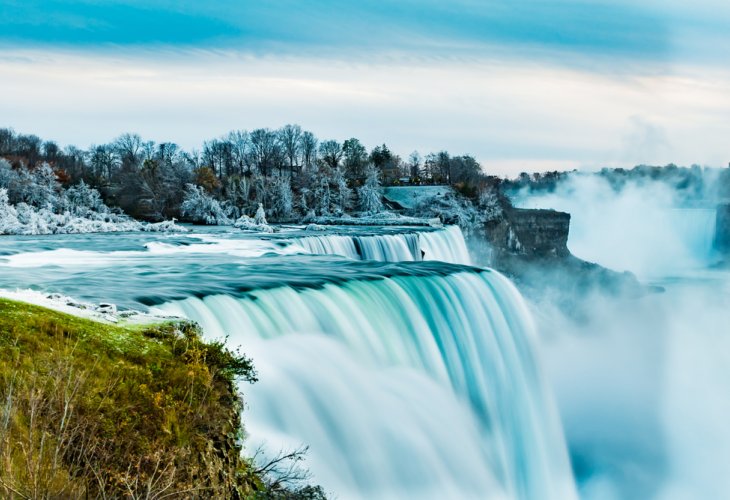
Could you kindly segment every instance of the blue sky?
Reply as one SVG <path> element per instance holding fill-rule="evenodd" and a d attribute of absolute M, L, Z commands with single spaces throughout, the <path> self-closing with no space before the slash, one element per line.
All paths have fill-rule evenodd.
<path fill-rule="evenodd" d="M 0 80 L 2 125 L 83 146 L 108 140 L 125 131 L 138 131 L 155 140 L 174 140 L 189 148 L 230 129 L 299 123 L 322 137 L 361 137 L 369 147 L 385 141 L 404 156 L 414 149 L 424 152 L 443 148 L 477 156 L 487 169 L 507 173 L 524 169 L 565 168 L 675 162 L 725 165 L 730 159 L 727 137 L 730 123 L 730 29 L 730 6 L 719 0 L 704 0 L 692 5 L 674 0 L 616 1 L 608 2 L 529 0 L 498 1 L 368 0 L 355 1 L 297 0 L 196 2 L 186 1 L 0 1 Z"/>

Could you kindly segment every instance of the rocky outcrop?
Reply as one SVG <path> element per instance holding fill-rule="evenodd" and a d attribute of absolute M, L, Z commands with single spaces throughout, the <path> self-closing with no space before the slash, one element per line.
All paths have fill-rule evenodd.
<path fill-rule="evenodd" d="M 539 210 L 510 208 L 504 211 L 504 217 L 487 224 L 486 231 L 487 238 L 495 253 L 494 257 L 498 260 L 504 256 L 520 256 L 530 259 L 534 258 L 565 257 L 570 255 L 567 245 L 570 222 L 570 214 L 551 210 Z"/>
<path fill-rule="evenodd" d="M 582 260 L 572 255 L 567 246 L 571 214 L 552 210 L 534 209 L 518 209 L 505 204 L 502 216 L 485 224 L 483 233 L 489 244 L 490 251 L 489 260 L 490 266 L 511 277 L 525 293 L 536 298 L 550 297 L 553 301 L 571 311 L 575 310 L 576 306 L 587 294 L 595 292 L 639 296 L 650 290 L 641 285 L 632 273 L 614 271 L 593 263 Z"/>
<path fill-rule="evenodd" d="M 717 206 L 716 221 L 715 244 L 716 249 L 727 255 L 730 255 L 730 203 L 725 203 Z"/>

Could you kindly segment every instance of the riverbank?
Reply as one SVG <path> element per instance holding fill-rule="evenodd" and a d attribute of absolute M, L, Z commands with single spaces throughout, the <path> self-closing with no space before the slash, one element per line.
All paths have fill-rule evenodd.
<path fill-rule="evenodd" d="M 191 322 L 174 320 L 116 325 L 97 317 L 93 319 L 0 297 L 0 459 L 4 465 L 0 471 L 0 496 L 5 498 L 60 497 L 183 496 L 193 498 L 277 498 L 277 488 L 253 462 L 242 455 L 243 425 L 241 419 L 243 401 L 236 384 L 240 381 L 256 382 L 256 373 L 250 359 L 228 350 L 222 343 L 203 341 L 199 327 Z"/>

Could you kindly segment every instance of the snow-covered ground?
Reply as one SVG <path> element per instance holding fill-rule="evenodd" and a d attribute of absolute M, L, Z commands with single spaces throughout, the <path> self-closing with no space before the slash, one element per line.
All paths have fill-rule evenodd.
<path fill-rule="evenodd" d="M 325 216 L 315 217 L 310 221 L 314 223 L 315 229 L 318 225 L 373 226 L 421 226 L 442 227 L 441 219 L 435 218 L 412 217 L 388 212 L 381 212 L 376 214 L 365 215 L 358 217 L 354 217 L 347 215 L 338 217 L 332 216 Z"/>
<path fill-rule="evenodd" d="M 387 187 L 383 189 L 383 195 L 386 200 L 396 202 L 406 209 L 415 209 L 424 202 L 453 195 L 454 193 L 453 189 L 448 186 L 439 185 L 437 186 L 401 186 Z"/>
<path fill-rule="evenodd" d="M 158 323 L 178 319 L 171 316 L 154 315 L 139 311 L 133 310 L 118 311 L 116 305 L 108 303 L 93 304 L 79 301 L 61 294 L 49 294 L 30 289 L 12 290 L 0 289 L 0 298 L 31 304 L 78 317 L 111 324 L 142 325 Z"/>
<path fill-rule="evenodd" d="M 23 202 L 15 205 L 10 203 L 7 190 L 0 187 L 0 235 L 31 235 L 142 231 L 155 232 L 188 232 L 186 228 L 177 224 L 173 221 L 166 221 L 158 223 L 146 223 L 137 221 L 123 214 L 115 213 L 98 200 L 93 203 L 86 203 L 66 198 L 55 207 L 50 203 L 40 208 Z M 99 194 L 94 190 L 82 185 L 76 191 L 87 191 L 81 196 L 94 199 Z"/>

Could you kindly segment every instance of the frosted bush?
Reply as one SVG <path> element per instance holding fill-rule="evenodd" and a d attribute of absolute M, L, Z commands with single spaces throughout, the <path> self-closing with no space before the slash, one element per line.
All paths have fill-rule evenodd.
<path fill-rule="evenodd" d="M 333 201 L 335 213 L 340 214 L 345 212 L 350 208 L 352 195 L 352 191 L 348 186 L 344 175 L 340 168 L 337 168 L 333 173 L 332 180 L 336 190 L 336 194 Z"/>
<path fill-rule="evenodd" d="M 263 232 L 269 233 L 273 233 L 274 231 L 272 227 L 265 223 L 265 218 L 263 224 L 258 223 L 253 219 L 247 215 L 243 215 L 234 223 L 234 227 L 244 230 Z"/>
<path fill-rule="evenodd" d="M 10 204 L 7 189 L 0 187 L 0 234 L 27 235 L 66 234 L 108 232 L 150 231 L 167 232 L 184 232 L 188 230 L 170 221 L 154 224 L 141 223 L 124 215 L 112 212 L 102 203 L 97 205 L 95 195 L 96 191 L 83 185 L 77 192 L 71 194 L 74 196 L 73 209 L 74 213 L 68 210 L 61 213 L 57 213 L 47 207 L 37 208 L 25 203 L 20 203 L 15 206 Z M 94 205 L 101 211 L 97 212 L 83 205 L 87 203 Z M 79 192 L 87 196 L 83 202 L 77 196 Z"/>
<path fill-rule="evenodd" d="M 268 225 L 266 218 L 265 211 L 262 204 L 260 202 L 254 217 L 254 221 L 256 224 L 263 225 Z"/>
<path fill-rule="evenodd" d="M 59 206 L 60 200 L 59 194 L 61 190 L 61 186 L 57 179 L 55 172 L 49 164 L 44 163 L 32 172 L 32 182 L 27 191 L 27 203 L 35 207 L 53 210 Z"/>
<path fill-rule="evenodd" d="M 315 211 L 321 215 L 328 215 L 330 211 L 331 193 L 328 179 L 325 177 L 321 177 L 314 189 L 313 194 L 314 207 Z"/>
<path fill-rule="evenodd" d="M 85 217 L 93 213 L 104 213 L 109 212 L 109 208 L 103 203 L 100 193 L 95 189 L 88 186 L 85 182 L 81 182 L 67 190 L 65 194 L 65 204 L 67 209 L 74 215 L 81 217 Z"/>
<path fill-rule="evenodd" d="M 14 183 L 17 176 L 16 172 L 13 170 L 11 164 L 6 160 L 0 157 L 0 188 L 4 188 L 7 196 L 7 192 L 11 187 Z"/>
<path fill-rule="evenodd" d="M 181 213 L 195 223 L 201 223 L 211 225 L 228 225 L 232 222 L 218 201 L 207 193 L 202 187 L 191 184 L 186 185 L 184 202 L 181 205 Z"/>
<path fill-rule="evenodd" d="M 363 186 L 359 188 L 358 193 L 360 208 L 363 212 L 373 214 L 381 212 L 383 208 L 382 197 L 382 193 L 380 187 L 377 170 L 371 165 L 369 165 L 366 171 L 366 180 Z"/>
<path fill-rule="evenodd" d="M 277 219 L 285 219 L 291 216 L 293 208 L 293 193 L 289 179 L 285 178 L 278 178 L 275 183 L 274 188 L 272 210 Z"/>
<path fill-rule="evenodd" d="M 175 218 L 174 220 L 163 221 L 158 223 L 154 223 L 146 224 L 142 227 L 142 230 L 148 232 L 188 232 L 188 229 L 183 226 L 176 224 Z"/>
<path fill-rule="evenodd" d="M 16 210 L 13 206 L 9 204 L 8 192 L 6 188 L 0 186 L 0 234 L 20 234 L 20 230 L 22 229 L 22 225 L 18 219 Z"/>

